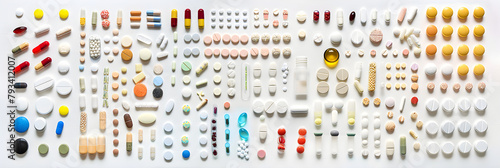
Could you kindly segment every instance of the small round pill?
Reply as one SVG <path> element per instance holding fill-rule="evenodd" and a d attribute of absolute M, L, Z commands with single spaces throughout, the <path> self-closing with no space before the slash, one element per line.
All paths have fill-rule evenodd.
<path fill-rule="evenodd" d="M 117 146 L 119 144 L 119 140 L 118 139 L 114 139 L 113 142 L 114 146 Z"/>
<path fill-rule="evenodd" d="M 375 98 L 373 102 L 373 103 L 375 106 L 379 106 L 381 102 L 381 99 L 379 98 Z"/>
<path fill-rule="evenodd" d="M 427 46 L 426 49 L 426 54 L 431 56 L 435 55 L 436 51 L 437 53 L 437 47 L 433 44 L 431 44 Z"/>
<path fill-rule="evenodd" d="M 392 111 L 388 111 L 387 113 L 387 117 L 390 119 L 392 119 L 394 114 L 393 113 Z"/>
<path fill-rule="evenodd" d="M 404 116 L 400 116 L 398 119 L 399 123 L 403 124 L 404 122 Z"/>
<path fill-rule="evenodd" d="M 370 102 L 369 98 L 364 98 L 362 101 L 362 102 L 364 106 L 368 106 Z"/>
<path fill-rule="evenodd" d="M 393 121 L 389 121 L 385 124 L 385 128 L 387 132 L 391 134 L 392 133 L 394 132 L 396 126 L 394 122 Z"/>
<path fill-rule="evenodd" d="M 118 115 L 119 110 L 115 108 L 114 110 L 113 108 L 113 113 L 115 116 Z"/>
<path fill-rule="evenodd" d="M 411 118 L 412 120 L 416 120 L 418 116 L 418 113 L 416 112 L 412 112 L 411 114 Z"/>
<path fill-rule="evenodd" d="M 113 153 L 116 157 L 119 153 L 119 150 L 118 149 L 114 149 L 113 152 Z"/>
<path fill-rule="evenodd" d="M 484 90 L 486 86 L 487 85 L 483 82 L 481 82 L 478 84 L 478 88 L 480 91 L 484 91 Z"/>
<path fill-rule="evenodd" d="M 117 126 L 119 122 L 118 119 L 114 119 L 113 121 L 113 125 L 116 126 Z"/>
<path fill-rule="evenodd" d="M 443 7 L 442 13 L 442 17 L 445 19 L 450 19 L 452 17 L 453 13 L 453 9 L 449 7 L 445 7 L 444 9 Z"/>
<path fill-rule="evenodd" d="M 428 8 L 427 8 L 426 12 L 426 16 L 431 19 L 436 17 L 438 11 L 437 10 L 435 7 L 430 7 Z"/>
<path fill-rule="evenodd" d="M 481 25 L 477 25 L 474 27 L 473 34 L 477 37 L 482 37 L 485 32 L 485 28 Z"/>
<path fill-rule="evenodd" d="M 413 91 L 417 91 L 419 87 L 420 86 L 416 83 L 412 83 L 411 88 Z"/>
<path fill-rule="evenodd" d="M 446 91 L 448 86 L 447 83 L 441 83 L 440 85 L 440 89 L 443 91 Z"/>
<path fill-rule="evenodd" d="M 422 121 L 418 121 L 416 124 L 417 129 L 420 129 L 418 130 L 422 129 L 423 125 L 423 122 Z"/>

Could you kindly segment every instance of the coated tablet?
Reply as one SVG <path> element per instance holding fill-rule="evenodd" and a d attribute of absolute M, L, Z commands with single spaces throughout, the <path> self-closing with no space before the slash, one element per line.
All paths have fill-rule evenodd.
<path fill-rule="evenodd" d="M 364 35 L 362 31 L 358 30 L 354 30 L 351 34 L 351 42 L 355 45 L 360 45 L 363 41 Z"/>
<path fill-rule="evenodd" d="M 435 64 L 431 63 L 430 63 L 426 65 L 424 69 L 426 75 L 431 76 L 432 76 L 436 73 L 437 69 L 437 66 Z"/>
<path fill-rule="evenodd" d="M 58 81 L 56 85 L 56 92 L 61 95 L 69 95 L 71 93 L 72 89 L 72 85 L 70 81 L 65 79 L 61 79 L 63 80 Z"/>
<path fill-rule="evenodd" d="M 426 124 L 425 128 L 427 133 L 431 135 L 433 135 L 437 134 L 437 133 L 439 130 L 439 126 L 436 122 L 432 121 L 430 121 Z"/>
<path fill-rule="evenodd" d="M 19 116 L 21 117 L 17 117 L 14 122 L 14 128 L 16 132 L 23 133 L 27 131 L 29 127 L 29 122 L 27 118 L 23 116 Z"/>
<path fill-rule="evenodd" d="M 342 37 L 341 33 L 337 31 L 337 32 L 332 33 L 330 36 L 330 42 L 335 45 L 340 44 L 342 39 Z"/>
<path fill-rule="evenodd" d="M 144 48 L 140 50 L 139 55 L 140 59 L 143 61 L 149 61 L 151 58 L 152 54 L 150 50 L 146 48 Z"/>
<path fill-rule="evenodd" d="M 200 145 L 205 146 L 207 144 L 208 140 L 209 139 L 205 136 L 201 136 L 199 139 L 199 141 Z M 206 127 L 206 124 L 205 125 Z"/>
<path fill-rule="evenodd" d="M 173 124 L 169 122 L 166 122 L 163 126 L 164 131 L 167 132 L 172 132 L 173 128 Z"/>
<path fill-rule="evenodd" d="M 187 99 L 191 97 L 192 93 L 192 90 L 190 88 L 186 87 L 184 87 L 181 92 L 183 98 Z"/>
<path fill-rule="evenodd" d="M 132 38 L 129 36 L 125 36 L 121 38 L 120 43 L 121 41 L 121 46 L 125 48 L 129 48 L 132 44 Z"/>
<path fill-rule="evenodd" d="M 218 71 L 217 72 L 221 70 L 222 66 L 220 62 L 215 62 L 213 66 L 214 71 Z"/>
<path fill-rule="evenodd" d="M 440 152 L 440 147 L 437 143 L 433 142 L 432 142 L 428 143 L 428 144 L 426 148 L 427 149 L 427 153 L 431 155 L 435 155 L 438 154 L 439 150 Z"/>
<path fill-rule="evenodd" d="M 426 104 L 426 107 L 427 111 L 432 112 L 436 112 L 438 110 L 439 106 L 439 102 L 435 99 L 432 98 L 428 100 Z"/>
<path fill-rule="evenodd" d="M 54 81 L 51 77 L 47 76 L 41 78 L 36 81 L 35 82 L 34 84 L 35 90 L 40 91 L 42 91 L 53 87 L 54 83 Z"/>
<path fill-rule="evenodd" d="M 393 108 L 395 106 L 395 102 L 394 98 L 390 97 L 386 99 L 385 102 L 385 106 L 388 108 Z"/>
<path fill-rule="evenodd" d="M 219 97 L 220 96 L 222 92 L 220 88 L 218 87 L 217 87 L 213 89 L 213 92 L 214 96 Z"/>
<path fill-rule="evenodd" d="M 35 108 L 37 112 L 38 113 L 42 115 L 48 114 L 49 113 L 53 111 L 54 106 L 53 101 L 48 97 L 44 96 L 39 98 L 38 98 L 35 103 Z"/>
<path fill-rule="evenodd" d="M 445 121 L 441 126 L 441 130 L 443 133 L 444 134 L 452 134 L 454 132 L 455 126 L 453 123 L 454 122 L 449 121 Z"/>
<path fill-rule="evenodd" d="M 58 52 L 62 55 L 67 55 L 70 51 L 71 48 L 69 43 L 61 43 L 58 47 Z"/>
<path fill-rule="evenodd" d="M 264 104 L 263 102 L 259 100 L 255 100 L 252 105 L 252 109 L 254 113 L 258 114 L 262 114 L 262 113 L 264 110 Z"/>
<path fill-rule="evenodd" d="M 453 66 L 449 64 L 444 64 L 443 66 L 442 64 L 441 71 L 441 72 L 443 76 L 450 76 L 453 72 Z M 426 75 L 427 73 L 427 67 L 426 69 Z"/>
<path fill-rule="evenodd" d="M 443 101 L 442 104 L 442 108 L 444 112 L 453 112 L 454 106 L 455 108 L 455 102 L 454 104 L 453 100 L 449 99 L 447 99 Z"/>
<path fill-rule="evenodd" d="M 39 117 L 35 120 L 34 124 L 34 128 L 38 131 L 41 131 L 45 129 L 46 125 L 46 120 L 44 118 L 40 117 Z"/>
<path fill-rule="evenodd" d="M 29 106 L 29 102 L 28 99 L 27 99 L 23 97 L 16 99 L 16 110 L 19 111 L 25 111 L 27 110 Z"/>
<path fill-rule="evenodd" d="M 173 99 L 169 99 L 167 103 L 166 104 L 165 111 L 168 113 L 172 112 L 173 109 L 175 104 L 175 100 Z"/>

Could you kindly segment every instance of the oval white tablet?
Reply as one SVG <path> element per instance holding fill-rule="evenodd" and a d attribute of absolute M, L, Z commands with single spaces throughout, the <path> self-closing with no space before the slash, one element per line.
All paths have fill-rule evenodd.
<path fill-rule="evenodd" d="M 454 144 L 450 142 L 446 142 L 442 145 L 441 150 L 444 154 L 449 154 L 453 153 L 454 149 Z"/>
<path fill-rule="evenodd" d="M 441 126 L 441 130 L 443 133 L 444 134 L 452 134 L 454 132 L 455 126 L 453 123 L 454 122 L 448 121 L 444 121 Z"/>
<path fill-rule="evenodd" d="M 46 125 L 46 120 L 44 118 L 40 117 L 39 117 L 35 120 L 34 124 L 34 128 L 38 131 L 41 131 L 45 129 Z"/>
<path fill-rule="evenodd" d="M 440 152 L 440 147 L 437 143 L 433 142 L 429 142 L 431 143 L 428 143 L 427 147 L 426 147 L 428 155 L 429 154 L 434 155 L 438 154 L 439 150 Z"/>
<path fill-rule="evenodd" d="M 259 100 L 255 100 L 252 105 L 252 109 L 255 114 L 262 114 L 262 113 L 264 110 L 264 104 L 263 102 Z"/>
<path fill-rule="evenodd" d="M 172 112 L 173 109 L 175 104 L 175 100 L 173 99 L 169 99 L 167 103 L 166 102 L 166 106 L 165 111 L 168 113 Z"/>
<path fill-rule="evenodd" d="M 463 141 L 459 143 L 457 149 L 458 147 L 458 151 L 461 153 L 466 154 L 470 152 L 472 148 L 472 146 L 470 142 L 466 141 Z"/>
<path fill-rule="evenodd" d="M 437 71 L 437 67 L 436 65 L 432 63 L 428 63 L 425 67 L 424 70 L 426 75 L 431 76 L 435 75 L 436 71 Z"/>
<path fill-rule="evenodd" d="M 16 100 L 16 110 L 19 111 L 25 111 L 27 110 L 29 106 L 29 102 L 28 99 L 24 98 L 25 97 L 21 97 L 17 99 Z"/>
<path fill-rule="evenodd" d="M 69 95 L 71 93 L 72 89 L 72 85 L 70 81 L 65 79 L 61 79 L 63 80 L 59 80 L 56 85 L 56 92 L 61 95 Z"/>
<path fill-rule="evenodd" d="M 363 32 L 359 30 L 354 30 L 351 34 L 351 42 L 355 45 L 359 45 L 363 42 L 364 36 Z"/>
<path fill-rule="evenodd" d="M 35 107 L 37 112 L 38 113 L 42 115 L 49 114 L 51 112 L 52 112 L 54 106 L 53 101 L 48 97 L 44 96 L 39 98 L 38 98 L 35 103 Z"/>
<path fill-rule="evenodd" d="M 432 112 L 436 112 L 438 110 L 439 106 L 439 102 L 435 99 L 432 98 L 428 100 L 426 104 L 426 107 L 427 111 Z"/>
<path fill-rule="evenodd" d="M 54 83 L 54 81 L 51 77 L 47 76 L 41 78 L 36 81 L 35 82 L 34 84 L 35 90 L 40 91 L 42 91 L 53 87 Z"/>
<path fill-rule="evenodd" d="M 66 61 L 61 61 L 60 63 L 59 61 L 58 68 L 58 72 L 61 74 L 65 74 L 70 70 L 70 66 L 68 62 Z"/>
<path fill-rule="evenodd" d="M 453 70 L 453 66 L 449 64 L 444 64 L 443 66 L 442 64 L 441 71 L 442 75 L 445 76 L 450 76 L 452 74 Z"/>
<path fill-rule="evenodd" d="M 437 134 L 437 133 L 439 129 L 439 125 L 434 121 L 430 121 L 426 124 L 425 128 L 427 133 L 431 135 L 433 135 Z"/>

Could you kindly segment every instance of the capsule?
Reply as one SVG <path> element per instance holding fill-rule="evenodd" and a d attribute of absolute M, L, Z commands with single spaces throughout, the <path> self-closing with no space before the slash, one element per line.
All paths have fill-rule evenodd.
<path fill-rule="evenodd" d="M 349 16 L 349 19 L 351 22 L 354 21 L 356 14 L 354 11 L 352 11 Z"/>
<path fill-rule="evenodd" d="M 324 18 L 325 22 L 329 22 L 330 20 L 331 12 L 328 10 L 327 9 L 324 13 Z"/>
<path fill-rule="evenodd" d="M 400 137 L 400 154 L 402 155 L 406 155 L 406 135 L 405 137 L 404 135 Z"/>
<path fill-rule="evenodd" d="M 92 26 L 96 26 L 97 22 L 97 13 L 98 12 L 94 11 L 92 13 Z"/>
<path fill-rule="evenodd" d="M 18 46 L 16 46 L 16 47 L 12 49 L 12 53 L 15 54 L 16 54 L 22 51 L 27 49 L 29 47 L 29 43 L 27 42 L 25 42 L 23 43 Z"/>
<path fill-rule="evenodd" d="M 117 25 L 120 26 L 122 25 L 122 14 L 123 16 L 122 12 L 123 14 L 122 10 L 118 10 L 117 19 Z"/>
<path fill-rule="evenodd" d="M 319 16 L 320 14 L 318 10 L 315 10 L 313 13 L 313 18 L 314 22 L 318 22 L 319 20 Z"/>
<path fill-rule="evenodd" d="M 21 34 L 25 32 L 26 32 L 27 28 L 24 26 L 20 26 L 16 28 L 13 30 L 13 33 L 17 34 Z"/>
<path fill-rule="evenodd" d="M 132 149 L 132 133 L 128 132 L 126 135 L 126 149 L 127 151 L 131 151 Z"/>
<path fill-rule="evenodd" d="M 15 74 L 19 72 L 28 67 L 29 67 L 30 63 L 27 61 L 25 61 L 23 62 L 14 68 L 13 73 L 14 71 L 14 75 Z"/>
<path fill-rule="evenodd" d="M 96 152 L 96 138 L 93 136 L 89 136 L 88 139 L 88 153 L 91 154 L 95 154 Z"/>
<path fill-rule="evenodd" d="M 173 28 L 177 27 L 177 15 L 178 13 L 176 9 L 173 9 L 171 12 L 171 27 L 175 27 Z"/>
<path fill-rule="evenodd" d="M 148 22 L 147 25 L 148 27 L 155 28 L 160 28 L 161 27 L 161 23 Z"/>
<path fill-rule="evenodd" d="M 56 130 L 56 134 L 59 135 L 61 135 L 64 127 L 64 122 L 63 121 L 59 121 L 57 124 Z"/>
<path fill-rule="evenodd" d="M 101 154 L 105 152 L 105 136 L 103 135 L 99 135 L 97 141 L 97 150 L 96 148 L 97 153 L 100 153 Z"/>
<path fill-rule="evenodd" d="M 52 62 L 52 59 L 49 57 L 48 57 L 44 59 L 39 63 L 35 66 L 35 70 L 39 70 L 46 66 L 47 65 Z"/>
<path fill-rule="evenodd" d="M 146 12 L 147 16 L 160 16 L 161 15 L 161 11 L 157 10 L 147 10 Z"/>
<path fill-rule="evenodd" d="M 81 14 L 80 19 L 80 24 L 81 26 L 85 26 L 86 20 L 85 13 L 85 9 L 81 9 L 81 13 L 79 14 Z"/>
<path fill-rule="evenodd" d="M 199 9 L 198 12 L 198 23 L 199 29 L 203 29 L 204 27 L 204 11 L 203 9 Z"/>
<path fill-rule="evenodd" d="M 184 19 L 185 21 L 185 27 L 186 29 L 190 29 L 191 23 L 191 11 L 188 7 L 185 11 Z"/>
<path fill-rule="evenodd" d="M 17 82 L 14 84 L 14 88 L 27 88 L 27 83 L 25 82 Z"/>
<path fill-rule="evenodd" d="M 44 50 L 48 48 L 50 44 L 48 41 L 45 41 L 43 42 L 36 47 L 32 49 L 33 54 L 37 54 Z"/>
<path fill-rule="evenodd" d="M 83 136 L 80 136 L 79 141 L 79 153 L 82 154 L 87 154 L 88 150 L 86 149 L 88 148 L 87 141 L 87 137 L 85 135 L 81 135 Z"/>
<path fill-rule="evenodd" d="M 150 22 L 160 22 L 161 21 L 161 17 L 157 17 L 151 16 L 152 17 L 147 17 L 147 21 Z"/>

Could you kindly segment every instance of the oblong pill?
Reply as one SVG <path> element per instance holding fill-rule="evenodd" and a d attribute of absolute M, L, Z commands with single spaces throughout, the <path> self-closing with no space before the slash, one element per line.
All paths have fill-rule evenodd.
<path fill-rule="evenodd" d="M 64 122 L 63 121 L 59 121 L 57 124 L 56 130 L 56 134 L 59 135 L 61 135 L 64 127 Z"/>

